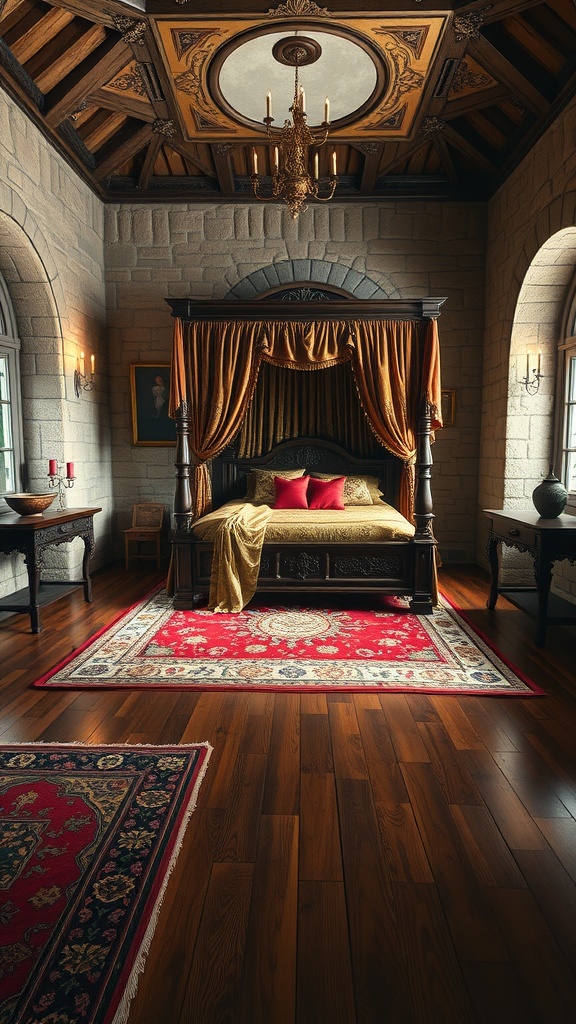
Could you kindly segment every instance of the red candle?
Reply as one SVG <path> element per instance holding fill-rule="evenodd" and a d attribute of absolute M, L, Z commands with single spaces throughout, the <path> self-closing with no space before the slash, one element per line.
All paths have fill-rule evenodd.
<path fill-rule="evenodd" d="M 57 476 L 57 460 L 55 459 L 50 459 L 49 462 L 49 475 L 52 476 Z"/>
<path fill-rule="evenodd" d="M 72 462 L 67 462 L 66 465 L 66 475 L 68 479 L 70 479 L 74 478 L 74 463 Z"/>

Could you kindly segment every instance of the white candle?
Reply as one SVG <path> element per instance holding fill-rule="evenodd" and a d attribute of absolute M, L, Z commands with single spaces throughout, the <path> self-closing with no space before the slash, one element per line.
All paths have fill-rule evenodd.
<path fill-rule="evenodd" d="M 330 104 L 328 96 L 325 98 L 324 117 L 324 121 L 329 124 L 330 118 Z"/>
<path fill-rule="evenodd" d="M 274 147 L 274 169 L 276 173 L 278 173 L 279 167 L 279 151 L 278 147 Z"/>
<path fill-rule="evenodd" d="M 526 360 L 526 379 L 529 380 L 530 374 L 530 358 L 529 353 L 527 353 Z"/>
<path fill-rule="evenodd" d="M 94 375 L 95 367 L 95 357 L 93 353 L 91 356 L 91 373 L 92 377 Z"/>
<path fill-rule="evenodd" d="M 83 351 L 81 351 L 80 354 L 80 370 L 82 374 L 83 376 L 85 372 L 85 355 Z"/>
<path fill-rule="evenodd" d="M 258 161 L 257 154 L 255 149 L 253 149 L 252 152 L 252 158 L 253 174 L 257 175 L 258 173 Z"/>
<path fill-rule="evenodd" d="M 332 152 L 332 175 L 336 177 L 337 169 L 336 171 L 337 166 L 336 161 L 336 152 L 334 149 Z"/>
<path fill-rule="evenodd" d="M 272 112 L 271 91 L 267 91 L 266 96 L 266 117 L 270 119 Z"/>
<path fill-rule="evenodd" d="M 300 108 L 302 113 L 305 113 L 305 93 L 303 87 L 300 87 Z"/>
<path fill-rule="evenodd" d="M 318 153 L 315 153 L 314 158 L 314 176 L 317 180 L 319 176 L 319 158 Z"/>

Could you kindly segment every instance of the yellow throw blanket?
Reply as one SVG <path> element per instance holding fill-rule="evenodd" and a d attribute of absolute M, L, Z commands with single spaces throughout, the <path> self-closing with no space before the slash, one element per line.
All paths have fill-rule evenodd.
<path fill-rule="evenodd" d="M 273 510 L 267 505 L 256 506 L 249 503 L 244 503 L 219 524 L 214 540 L 208 609 L 217 612 L 239 612 L 250 601 L 256 590 L 262 547 L 267 525 Z"/>

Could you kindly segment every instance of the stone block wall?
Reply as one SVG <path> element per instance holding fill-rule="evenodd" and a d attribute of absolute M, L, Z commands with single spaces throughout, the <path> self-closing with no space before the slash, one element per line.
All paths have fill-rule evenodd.
<path fill-rule="evenodd" d="M 532 508 L 531 492 L 547 471 L 554 456 L 554 396 L 556 392 L 557 345 L 561 337 L 562 316 L 576 269 L 576 156 L 575 138 L 576 104 L 573 100 L 489 203 L 486 266 L 486 328 L 484 338 L 482 420 L 479 495 L 479 508 Z M 542 349 L 544 378 L 537 396 L 528 396 L 520 383 L 526 371 L 526 350 Z M 505 583 L 532 583 L 532 564 L 526 557 L 506 551 L 504 561 Z M 576 596 L 576 573 L 566 564 L 555 567 L 555 586 L 567 596 Z M 486 565 L 485 552 L 486 524 L 483 516 L 479 517 L 477 561 Z"/>
<path fill-rule="evenodd" d="M 0 91 L 0 271 L 6 280 L 16 315 L 20 339 L 25 458 L 30 490 L 47 490 L 48 458 L 75 462 L 77 479 L 74 489 L 65 494 L 68 507 L 102 507 L 103 511 L 95 518 L 96 548 L 94 566 L 107 562 L 111 556 L 112 475 L 108 402 L 107 347 L 103 249 L 103 206 L 12 101 Z M 96 354 L 97 378 L 95 389 L 76 398 L 73 387 L 73 372 L 80 350 Z M 0 594 L 10 593 L 27 582 L 22 556 L 0 559 Z M 54 575 L 62 575 L 82 562 L 83 546 L 81 540 L 56 548 L 51 553 Z"/>
<path fill-rule="evenodd" d="M 119 528 L 127 522 L 130 505 L 136 498 L 161 500 L 171 506 L 174 492 L 173 449 L 140 447 L 132 445 L 129 380 L 129 363 L 169 361 L 173 323 L 165 297 L 218 299 L 267 291 L 279 281 L 312 277 L 350 288 L 350 281 L 369 294 L 392 297 L 446 296 L 439 324 L 442 349 L 443 386 L 456 389 L 456 425 L 439 432 L 434 448 L 434 493 L 438 535 L 444 560 L 466 562 L 473 558 L 477 512 L 477 476 L 479 451 L 481 344 L 483 321 L 485 228 L 483 205 L 427 202 L 345 205 L 334 202 L 325 207 L 311 207 L 294 222 L 284 206 L 242 205 L 110 205 L 106 207 L 106 267 L 110 385 L 115 496 Z"/>

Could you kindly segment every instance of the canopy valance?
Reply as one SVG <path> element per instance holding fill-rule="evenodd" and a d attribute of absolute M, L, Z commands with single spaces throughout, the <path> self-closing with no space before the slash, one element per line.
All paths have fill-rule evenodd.
<path fill-rule="evenodd" d="M 342 318 L 342 312 L 353 313 L 349 306 L 331 304 L 331 316 L 323 317 L 324 310 L 294 309 L 296 304 L 288 303 L 290 319 L 271 315 L 269 305 L 250 303 L 250 317 L 243 319 L 223 319 L 227 304 L 221 304 L 217 319 L 197 319 L 181 308 L 183 300 L 171 303 L 175 314 L 170 404 L 170 415 L 176 417 L 184 412 L 188 423 L 187 435 L 193 458 L 193 482 L 190 511 L 194 519 L 208 512 L 211 503 L 210 480 L 206 463 L 220 454 L 237 434 L 251 402 L 262 361 L 290 369 L 316 371 L 349 361 L 363 411 L 377 440 L 404 463 L 405 470 L 400 497 L 400 511 L 413 522 L 414 504 L 414 466 L 418 441 L 419 419 L 424 404 L 432 431 L 441 425 L 439 341 L 436 318 L 441 300 L 422 300 L 418 319 L 407 303 L 400 304 L 401 314 L 388 318 L 382 316 L 383 303 L 378 304 L 379 315 L 371 318 L 355 315 Z"/>

